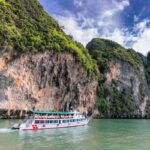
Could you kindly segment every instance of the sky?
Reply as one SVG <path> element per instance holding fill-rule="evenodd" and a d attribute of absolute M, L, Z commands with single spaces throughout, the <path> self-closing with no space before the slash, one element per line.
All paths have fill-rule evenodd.
<path fill-rule="evenodd" d="M 145 55 L 150 51 L 150 0 L 39 0 L 42 5 L 49 15 L 55 18 L 62 27 L 63 27 L 66 34 L 73 35 L 74 39 L 80 42 L 85 46 L 90 41 L 94 38 L 103 38 L 112 40 L 117 42 L 127 48 L 132 48 L 141 53 Z"/>

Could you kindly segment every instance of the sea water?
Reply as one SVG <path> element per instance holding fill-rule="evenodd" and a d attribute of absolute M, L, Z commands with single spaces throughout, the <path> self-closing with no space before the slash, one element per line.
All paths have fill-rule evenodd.
<path fill-rule="evenodd" d="M 0 150 L 150 150 L 150 120 L 107 120 L 103 120 L 92 120 L 88 126 L 80 127 L 66 128 L 45 130 L 39 131 L 13 131 L 8 128 L 13 124 L 20 120 L 0 120 Z"/>

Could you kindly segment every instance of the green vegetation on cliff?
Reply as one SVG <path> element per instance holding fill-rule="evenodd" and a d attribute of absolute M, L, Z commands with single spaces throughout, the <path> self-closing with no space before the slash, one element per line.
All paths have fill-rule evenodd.
<path fill-rule="evenodd" d="M 130 49 L 126 49 L 117 43 L 113 41 L 104 39 L 96 38 L 95 37 L 92 41 L 87 44 L 87 50 L 88 48 L 90 55 L 91 53 L 92 58 L 96 60 L 100 70 L 103 72 L 108 66 L 108 62 L 114 58 L 116 58 L 124 61 L 129 63 L 130 64 L 135 68 L 137 69 L 138 68 L 140 63 L 141 63 L 141 60 L 138 54 L 134 50 Z"/>
<path fill-rule="evenodd" d="M 133 98 L 132 91 L 131 89 L 126 89 L 126 88 L 121 90 L 117 89 L 117 85 L 113 85 L 115 84 L 113 82 L 112 85 L 108 87 L 109 86 L 104 85 L 104 83 L 100 82 L 97 89 L 97 106 L 100 112 L 101 113 L 105 116 L 108 117 L 106 116 L 117 118 L 123 117 L 127 117 L 136 110 L 136 106 Z M 109 100 L 108 98 L 109 96 Z"/>
<path fill-rule="evenodd" d="M 66 51 L 73 53 L 77 58 L 80 62 L 82 62 L 90 74 L 91 73 L 98 73 L 97 65 L 95 64 L 86 50 L 80 43 L 78 43 L 64 33 L 63 31 L 55 20 L 47 14 L 37 0 L 0 0 L 0 50 L 6 50 L 4 51 L 14 50 L 20 53 L 33 52 L 35 52 L 47 50 L 53 50 L 57 52 L 61 52 Z"/>
<path fill-rule="evenodd" d="M 148 84 L 150 85 L 150 52 L 148 52 L 147 56 L 147 60 L 145 64 L 146 76 Z"/>
<path fill-rule="evenodd" d="M 132 89 L 124 88 L 120 89 L 118 85 L 119 85 L 119 81 L 113 79 L 111 85 L 109 85 L 109 86 L 105 84 L 106 76 L 106 72 L 110 71 L 109 70 L 109 61 L 117 59 L 126 62 L 132 66 L 135 70 L 139 69 L 140 65 L 141 65 L 142 61 L 138 53 L 131 49 L 126 49 L 117 43 L 112 41 L 103 39 L 96 38 L 87 44 L 87 48 L 92 57 L 96 61 L 99 68 L 99 71 L 102 73 L 99 79 L 99 81 L 97 91 L 97 106 L 101 114 L 105 116 L 114 117 L 126 117 L 132 113 L 136 110 L 136 106 L 133 98 L 133 94 Z M 141 83 L 140 90 L 142 98 L 145 96 L 144 93 L 143 85 Z"/>

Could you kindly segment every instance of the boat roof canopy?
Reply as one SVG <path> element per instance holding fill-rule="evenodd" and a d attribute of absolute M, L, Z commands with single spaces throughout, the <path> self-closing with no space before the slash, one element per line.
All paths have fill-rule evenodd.
<path fill-rule="evenodd" d="M 69 115 L 80 114 L 80 112 L 55 112 L 41 111 L 35 110 L 31 110 L 30 109 L 29 114 L 42 114 L 40 115 L 44 114 L 47 115 L 45 114 L 50 115 Z"/>

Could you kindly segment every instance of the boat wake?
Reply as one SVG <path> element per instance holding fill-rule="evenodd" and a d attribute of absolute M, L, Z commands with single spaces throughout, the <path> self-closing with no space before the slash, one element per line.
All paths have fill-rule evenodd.
<path fill-rule="evenodd" d="M 14 130 L 12 130 L 9 128 L 0 128 L 0 133 L 5 133 L 14 132 Z"/>

